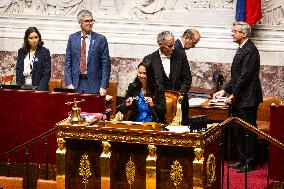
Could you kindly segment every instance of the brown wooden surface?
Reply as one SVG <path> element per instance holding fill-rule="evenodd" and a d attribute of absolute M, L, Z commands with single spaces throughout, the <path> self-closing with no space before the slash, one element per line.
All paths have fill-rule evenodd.
<path fill-rule="evenodd" d="M 229 111 L 227 106 L 223 107 L 224 106 L 212 106 L 208 104 L 210 100 L 209 98 L 208 100 L 200 105 L 196 106 L 190 106 L 189 109 L 189 117 L 200 115 L 206 115 L 208 120 L 211 121 L 222 121 L 226 120 L 229 116 Z"/>
<path fill-rule="evenodd" d="M 210 154 L 214 154 L 216 161 L 216 173 L 217 181 L 210 187 L 206 187 L 206 189 L 213 189 L 218 188 L 220 169 L 219 162 L 220 158 L 219 151 L 219 141 L 220 133 L 217 126 L 212 128 L 205 133 L 181 133 L 165 132 L 157 130 L 150 130 L 147 126 L 145 130 L 140 128 L 138 129 L 127 129 L 127 124 L 122 128 L 112 128 L 107 122 L 105 127 L 98 126 L 86 127 L 65 125 L 66 119 L 56 125 L 57 135 L 66 139 L 66 146 L 67 150 L 65 160 L 66 168 L 65 172 L 66 180 L 65 184 L 67 189 L 76 188 L 80 189 L 85 187 L 82 183 L 82 178 L 78 173 L 81 155 L 87 153 L 91 162 L 91 171 L 92 175 L 86 189 L 97 188 L 101 188 L 100 180 L 100 155 L 102 151 L 101 141 L 108 141 L 111 145 L 111 174 L 110 176 L 111 188 L 130 189 L 126 175 L 126 165 L 130 157 L 135 165 L 135 181 L 131 188 L 134 189 L 146 189 L 146 158 L 148 155 L 147 144 L 154 144 L 157 148 L 157 189 L 174 189 L 176 188 L 170 178 L 171 166 L 175 160 L 179 161 L 182 167 L 183 173 L 183 179 L 179 188 L 192 188 L 193 184 L 193 161 L 195 157 L 194 152 L 194 147 L 200 147 L 204 149 L 204 165 L 203 178 L 206 179 L 206 162 Z"/>

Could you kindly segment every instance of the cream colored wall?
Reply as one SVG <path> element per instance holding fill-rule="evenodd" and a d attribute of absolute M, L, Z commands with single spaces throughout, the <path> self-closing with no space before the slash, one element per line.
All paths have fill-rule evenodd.
<path fill-rule="evenodd" d="M 30 26 L 36 26 L 40 31 L 45 42 L 45 46 L 49 48 L 53 54 L 64 54 L 69 33 L 70 34 L 80 29 L 75 18 L 79 10 L 87 8 L 94 12 L 96 22 L 94 26 L 94 30 L 106 36 L 109 42 L 110 54 L 113 57 L 132 58 L 141 58 L 146 55 L 157 49 L 156 41 L 156 37 L 159 32 L 163 30 L 169 30 L 178 38 L 187 27 L 194 26 L 200 31 L 202 38 L 199 44 L 193 49 L 187 52 L 190 61 L 204 62 L 231 63 L 237 45 L 232 42 L 230 34 L 231 29 L 231 25 L 234 20 L 235 6 L 235 1 L 231 0 L 154 0 L 77 0 L 70 1 L 62 0 L 22 0 L 18 1 L 12 0 L 0 0 L 0 51 L 16 51 L 21 45 L 25 29 Z M 263 0 L 263 18 L 261 22 L 254 26 L 254 32 L 253 39 L 261 52 L 261 65 L 276 65 L 283 66 L 284 36 L 283 15 L 283 11 L 284 6 L 276 0 Z"/>

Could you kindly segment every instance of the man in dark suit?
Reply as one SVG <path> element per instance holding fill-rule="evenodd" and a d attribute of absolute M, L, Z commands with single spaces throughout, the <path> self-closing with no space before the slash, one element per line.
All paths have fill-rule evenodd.
<path fill-rule="evenodd" d="M 200 33 L 194 28 L 190 28 L 190 29 L 185 30 L 183 34 L 179 40 L 178 38 L 175 42 L 175 49 L 178 49 L 187 50 L 191 48 L 195 48 L 195 46 L 199 41 L 201 37 Z"/>
<path fill-rule="evenodd" d="M 259 75 L 260 65 L 260 56 L 257 48 L 249 38 L 251 31 L 250 26 L 244 22 L 236 22 L 233 24 L 232 33 L 233 41 L 239 44 L 239 47 L 236 54 L 235 54 L 231 68 L 231 79 L 224 89 L 224 90 L 219 91 L 213 95 L 214 99 L 225 95 L 225 93 L 229 94 L 227 101 L 228 103 L 232 103 L 232 116 L 240 118 L 256 127 L 256 121 L 258 106 L 263 100 L 262 91 Z M 237 169 L 237 172 L 242 172 L 255 170 L 257 165 L 256 158 L 256 149 L 257 135 L 242 127 L 235 124 L 233 127 L 239 150 L 239 161 L 229 166 Z"/>
<path fill-rule="evenodd" d="M 199 41 L 201 37 L 200 33 L 195 29 L 194 28 L 190 28 L 190 29 L 185 30 L 183 34 L 179 40 L 178 38 L 175 42 L 174 48 L 176 49 L 180 49 L 184 51 L 189 49 L 191 48 L 195 48 L 195 46 Z M 188 125 L 189 123 L 189 117 L 188 119 L 189 109 L 188 96 L 186 93 L 184 96 L 184 100 L 182 106 L 182 124 L 184 125 Z"/>
<path fill-rule="evenodd" d="M 106 94 L 106 88 L 108 87 L 111 67 L 109 53 L 108 45 L 106 37 L 102 35 L 92 31 L 93 25 L 95 21 L 93 17 L 91 12 L 87 10 L 83 10 L 78 13 L 77 18 L 81 28 L 81 31 L 75 33 L 70 35 L 68 41 L 66 52 L 65 65 L 65 83 L 68 89 L 73 89 L 77 92 L 82 93 L 88 93 L 104 95 Z"/>
<path fill-rule="evenodd" d="M 159 49 L 151 54 L 147 55 L 144 59 L 145 62 L 153 65 L 154 70 L 158 83 L 163 86 L 165 90 L 172 90 L 177 91 L 185 95 L 187 94 L 190 88 L 192 79 L 190 69 L 185 52 L 179 49 L 175 49 L 174 46 L 175 40 L 173 35 L 168 31 L 164 31 L 159 33 L 157 38 L 157 42 L 159 46 Z M 184 117 L 187 118 L 187 120 L 181 122 L 186 125 L 188 122 L 188 100 L 185 97 L 181 104 L 182 108 L 182 112 L 186 114 Z"/>

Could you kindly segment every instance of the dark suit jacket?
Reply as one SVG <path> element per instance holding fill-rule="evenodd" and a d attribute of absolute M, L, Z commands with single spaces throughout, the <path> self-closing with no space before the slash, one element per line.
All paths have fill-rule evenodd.
<path fill-rule="evenodd" d="M 166 103 L 165 95 L 164 91 L 161 87 L 157 87 L 156 91 L 152 94 L 148 96 L 153 99 L 154 106 L 151 108 L 152 112 L 152 116 L 154 120 L 155 121 L 161 123 L 165 123 Z M 137 100 L 133 100 L 133 104 L 130 106 L 126 107 L 125 102 L 122 106 L 120 110 L 124 115 L 128 110 L 131 110 L 131 114 L 129 120 L 131 121 L 135 121 L 137 114 L 137 109 L 138 103 L 137 105 Z M 130 97 L 134 97 L 138 96 L 141 90 L 141 87 L 138 87 L 136 83 L 130 83 L 128 87 L 128 90 L 126 91 L 125 100 Z"/>
<path fill-rule="evenodd" d="M 48 89 L 48 85 L 51 75 L 51 60 L 50 53 L 48 49 L 44 47 L 38 48 L 35 54 L 35 60 L 33 64 L 32 77 L 32 86 L 35 86 L 37 90 L 42 91 L 47 91 Z M 25 57 L 23 49 L 22 48 L 18 50 L 18 54 L 16 68 L 16 81 L 17 85 L 22 86 L 25 84 L 25 78 L 23 74 L 24 68 L 24 61 Z"/>
<path fill-rule="evenodd" d="M 225 87 L 224 90 L 228 93 L 234 95 L 235 99 L 234 106 L 241 108 L 257 106 L 263 99 L 262 94 L 262 90 L 259 76 L 260 64 L 260 59 L 259 52 L 257 48 L 251 40 L 249 39 L 243 46 L 236 54 L 233 60 L 231 68 L 231 79 Z"/>
<path fill-rule="evenodd" d="M 192 80 L 191 72 L 190 69 L 186 55 L 184 51 L 179 49 L 174 49 L 173 53 L 172 53 L 170 61 L 171 63 L 170 71 L 171 77 L 171 86 L 165 86 L 165 84 L 163 81 L 163 74 L 164 70 L 160 56 L 159 51 L 160 50 L 158 50 L 151 54 L 144 57 L 143 61 L 144 61 L 149 64 L 152 64 L 154 69 L 157 80 L 160 85 L 164 86 L 166 90 L 171 90 L 178 91 L 182 93 L 187 94 L 190 88 Z"/>
<path fill-rule="evenodd" d="M 87 71 L 88 81 L 89 85 L 92 90 L 92 93 L 98 93 L 100 88 L 107 88 L 109 84 L 109 80 L 111 67 L 107 40 L 104 36 L 99 34 L 95 32 L 91 32 L 91 36 L 89 49 L 87 63 Z M 68 41 L 66 52 L 65 65 L 65 84 L 68 85 L 73 84 L 76 92 L 79 81 L 80 62 L 81 48 L 81 32 L 77 32 L 70 35 Z"/>
<path fill-rule="evenodd" d="M 180 39 L 178 39 L 175 41 L 174 48 L 176 49 L 180 49 L 184 50 L 183 47 L 182 43 Z"/>

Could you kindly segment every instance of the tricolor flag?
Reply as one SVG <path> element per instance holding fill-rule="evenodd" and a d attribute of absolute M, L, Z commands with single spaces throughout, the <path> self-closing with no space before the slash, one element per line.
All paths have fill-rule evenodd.
<path fill-rule="evenodd" d="M 255 23 L 259 20 L 260 20 L 262 16 L 261 9 L 261 0 L 237 0 L 236 9 L 236 18 L 235 16 L 236 21 L 242 21 L 246 22 L 250 25 L 256 24 Z"/>

